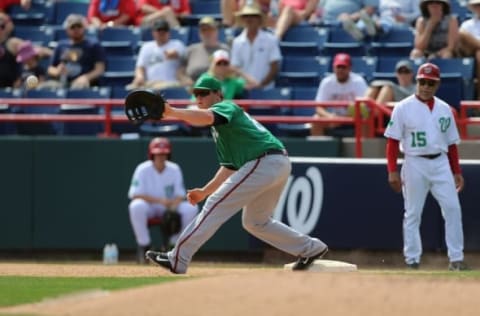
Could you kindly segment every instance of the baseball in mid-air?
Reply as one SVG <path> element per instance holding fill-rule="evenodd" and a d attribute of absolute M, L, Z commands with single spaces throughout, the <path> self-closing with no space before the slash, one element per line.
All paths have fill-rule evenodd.
<path fill-rule="evenodd" d="M 27 77 L 25 82 L 27 87 L 27 88 L 32 89 L 36 88 L 39 82 L 37 77 L 35 75 L 31 75 Z"/>

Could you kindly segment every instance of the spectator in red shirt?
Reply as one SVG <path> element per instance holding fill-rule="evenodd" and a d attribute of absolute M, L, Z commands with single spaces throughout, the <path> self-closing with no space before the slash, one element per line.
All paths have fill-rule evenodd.
<path fill-rule="evenodd" d="M 10 6 L 15 5 L 20 5 L 23 9 L 28 10 L 30 9 L 31 5 L 31 0 L 1 0 L 0 3 L 0 12 L 6 12 Z"/>
<path fill-rule="evenodd" d="M 136 14 L 136 9 L 135 0 L 91 0 L 88 10 L 88 22 L 95 27 L 101 28 L 135 24 Z"/>
<path fill-rule="evenodd" d="M 191 14 L 191 10 L 189 0 L 167 0 L 163 1 L 155 0 L 138 0 L 137 6 L 138 8 L 137 25 L 141 25 L 143 27 L 151 27 L 151 26 L 155 20 L 162 19 L 166 20 L 171 28 L 180 27 L 179 17 Z"/>

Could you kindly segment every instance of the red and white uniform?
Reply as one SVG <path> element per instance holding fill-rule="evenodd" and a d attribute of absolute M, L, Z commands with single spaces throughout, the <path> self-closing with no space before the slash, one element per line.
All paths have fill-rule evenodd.
<path fill-rule="evenodd" d="M 463 232 L 461 214 L 461 208 L 448 155 L 449 147 L 460 142 L 459 136 L 452 110 L 448 104 L 438 98 L 434 97 L 432 108 L 413 95 L 397 103 L 394 108 L 390 122 L 385 132 L 385 137 L 400 141 L 401 149 L 405 153 L 403 165 L 401 169 L 402 189 L 405 210 L 403 226 L 405 260 L 407 264 L 419 263 L 422 252 L 422 246 L 419 228 L 424 205 L 428 192 L 430 192 L 440 205 L 445 222 L 446 242 L 450 261 L 463 261 Z"/>
<path fill-rule="evenodd" d="M 150 196 L 155 198 L 170 199 L 177 197 L 186 197 L 186 192 L 184 185 L 182 172 L 178 164 L 167 160 L 165 168 L 161 173 L 156 169 L 152 161 L 148 160 L 138 165 L 134 172 L 128 196 L 131 200 L 134 196 L 143 195 Z M 154 217 L 161 217 L 167 209 L 163 204 L 148 203 L 144 199 L 136 198 L 130 202 L 129 207 L 130 218 L 138 246 L 145 246 L 150 244 L 150 237 L 147 225 L 148 219 Z M 183 200 L 179 205 L 177 210 L 181 216 L 182 222 L 181 231 L 191 222 L 198 212 L 198 208 Z M 178 234 L 171 237 L 170 243 L 174 243 L 178 237 Z"/>

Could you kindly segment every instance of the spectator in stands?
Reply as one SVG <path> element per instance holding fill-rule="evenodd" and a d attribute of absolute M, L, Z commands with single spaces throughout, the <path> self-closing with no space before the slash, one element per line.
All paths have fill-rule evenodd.
<path fill-rule="evenodd" d="M 99 84 L 99 80 L 105 70 L 105 62 L 106 58 L 105 53 L 102 47 L 97 41 L 90 39 L 85 36 L 85 30 L 87 26 L 87 21 L 84 16 L 77 14 L 69 14 L 65 20 L 63 25 L 68 36 L 68 39 L 60 41 L 55 48 L 52 60 L 48 70 L 48 75 L 53 79 L 45 83 L 46 86 L 67 87 L 80 89 L 85 88 Z"/>
<path fill-rule="evenodd" d="M 182 85 L 190 87 L 199 76 L 207 70 L 212 59 L 212 54 L 219 49 L 229 50 L 229 48 L 226 44 L 219 41 L 218 36 L 218 28 L 217 23 L 211 16 L 205 16 L 199 22 L 199 32 L 200 42 L 191 44 L 187 48 L 186 53 L 181 62 L 181 66 L 179 69 L 179 77 Z"/>
<path fill-rule="evenodd" d="M 408 59 L 404 59 L 397 62 L 395 69 L 395 72 L 397 83 L 386 80 L 375 80 L 371 82 L 367 91 L 366 96 L 381 104 L 385 104 L 389 102 L 397 102 L 414 93 L 416 88 L 414 80 L 412 63 Z"/>
<path fill-rule="evenodd" d="M 137 25 L 141 25 L 143 27 L 151 27 L 153 22 L 159 19 L 163 19 L 167 21 L 172 29 L 180 26 L 179 20 L 184 16 L 191 15 L 191 8 L 188 0 L 164 0 L 160 1 L 156 0 L 138 0 L 137 5 L 138 10 L 137 21 Z"/>
<path fill-rule="evenodd" d="M 379 0 L 345 0 L 341 1 L 335 0 L 320 0 L 318 6 L 316 19 L 323 23 L 330 24 L 341 23 L 345 30 L 358 40 L 362 40 L 365 36 L 362 29 L 365 29 L 365 31 L 368 35 L 373 36 L 376 34 L 376 27 L 373 19 L 379 4 Z"/>
<path fill-rule="evenodd" d="M 379 34 L 386 35 L 392 28 L 399 27 L 409 27 L 413 26 L 416 20 L 420 16 L 419 0 L 380 0 L 379 5 L 379 13 L 371 16 L 367 15 L 363 12 L 361 12 L 360 19 L 356 24 L 351 21 L 344 22 L 345 29 L 355 38 L 358 40 L 363 40 L 365 36 L 373 36 Z"/>
<path fill-rule="evenodd" d="M 89 24 L 97 28 L 113 27 L 117 26 L 134 25 L 135 23 L 137 11 L 136 7 L 135 0 L 116 0 L 112 1 L 106 0 L 91 0 L 88 9 L 88 15 L 87 15 Z"/>
<path fill-rule="evenodd" d="M 320 83 L 315 100 L 320 102 L 333 101 L 354 101 L 356 97 L 361 97 L 365 95 L 368 87 L 367 83 L 363 77 L 351 71 L 352 64 L 350 55 L 344 53 L 340 53 L 334 56 L 333 65 L 333 69 L 334 73 L 324 78 Z M 340 116 L 350 116 L 348 107 L 333 107 L 331 108 L 317 107 L 314 117 L 327 118 L 334 118 Z M 319 123 L 312 123 L 311 135 L 319 136 L 320 135 L 330 135 L 335 134 L 335 129 L 342 129 L 343 127 L 333 123 L 326 125 Z M 345 126 L 349 128 L 352 126 Z"/>
<path fill-rule="evenodd" d="M 275 78 L 279 70 L 281 58 L 282 58 L 277 38 L 269 32 L 262 29 L 264 21 L 264 16 L 261 10 L 255 5 L 245 5 L 237 14 L 244 26 L 244 31 L 233 39 L 231 54 L 231 64 L 243 73 L 250 76 L 256 80 L 256 84 L 251 88 L 273 88 Z"/>
<path fill-rule="evenodd" d="M 22 70 L 21 75 L 19 79 L 14 86 L 18 87 L 33 88 L 36 86 L 26 84 L 26 79 L 30 76 L 34 76 L 37 78 L 39 86 L 46 80 L 46 70 L 40 63 L 40 57 L 37 50 L 30 41 L 25 41 L 20 44 L 16 60 L 18 63 L 22 64 Z"/>
<path fill-rule="evenodd" d="M 162 89 L 181 85 L 177 78 L 177 74 L 180 66 L 180 61 L 183 57 L 185 53 L 186 47 L 180 40 L 170 39 L 170 28 L 168 22 L 162 18 L 153 23 L 152 34 L 154 40 L 144 43 L 140 49 L 136 65 L 134 80 L 126 88 L 131 89 L 145 87 L 156 89 Z"/>
<path fill-rule="evenodd" d="M 420 4 L 420 8 L 422 16 L 417 19 L 415 29 L 415 35 L 414 48 L 409 56 L 412 58 L 418 58 L 422 57 L 431 58 L 450 58 L 455 57 L 457 49 L 458 31 L 458 22 L 455 16 L 450 15 L 450 5 L 449 0 L 422 0 Z"/>
<path fill-rule="evenodd" d="M 292 26 L 297 25 L 302 22 L 310 20 L 310 16 L 316 12 L 317 7 L 319 0 L 280 0 L 279 5 L 279 16 L 275 28 L 275 34 L 279 40 L 281 40 L 286 31 Z"/>
<path fill-rule="evenodd" d="M 224 50 L 217 50 L 213 55 L 209 70 L 200 76 L 197 82 L 206 76 L 213 76 L 221 82 L 223 95 L 224 99 L 234 99 L 243 98 L 244 90 L 249 88 L 251 85 L 255 84 L 255 80 L 247 76 L 244 78 L 238 75 L 235 70 L 230 65 L 230 59 L 228 51 Z"/>
<path fill-rule="evenodd" d="M 8 15 L 0 11 L 0 87 L 13 87 L 20 76 L 21 71 L 21 67 L 16 58 L 23 41 L 23 39 L 11 36 L 14 28 L 14 24 Z M 53 53 L 49 48 L 38 46 L 36 48 L 40 57 L 47 57 Z"/>
<path fill-rule="evenodd" d="M 466 20 L 461 24 L 459 32 L 459 52 L 462 57 L 474 57 L 476 61 L 476 69 L 475 69 L 477 78 L 476 79 L 476 99 L 480 99 L 480 0 L 471 0 L 467 3 L 469 8 L 473 14 L 472 18 Z"/>
<path fill-rule="evenodd" d="M 244 7 L 246 4 L 251 5 L 255 2 L 258 6 L 267 20 L 266 25 L 270 27 L 274 27 L 276 19 L 278 16 L 278 4 L 279 0 L 221 0 L 222 25 L 228 27 L 236 26 L 236 21 L 235 16 L 239 9 Z"/>
<path fill-rule="evenodd" d="M 0 1 L 0 12 L 5 12 L 13 5 L 19 5 L 25 10 L 29 10 L 31 6 L 31 0 L 4 0 Z"/>

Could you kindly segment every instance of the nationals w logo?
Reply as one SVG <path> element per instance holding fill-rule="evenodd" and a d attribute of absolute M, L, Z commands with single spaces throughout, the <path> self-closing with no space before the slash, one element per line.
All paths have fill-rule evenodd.
<path fill-rule="evenodd" d="M 306 171 L 304 176 L 297 176 L 299 177 L 290 176 L 278 203 L 274 215 L 274 219 L 281 221 L 285 211 L 289 226 L 302 233 L 308 234 L 314 229 L 320 216 L 323 199 L 323 180 L 319 169 L 315 167 L 309 167 Z"/>
<path fill-rule="evenodd" d="M 439 120 L 441 132 L 446 132 L 449 127 L 451 123 L 451 118 L 449 117 L 441 117 Z"/>

